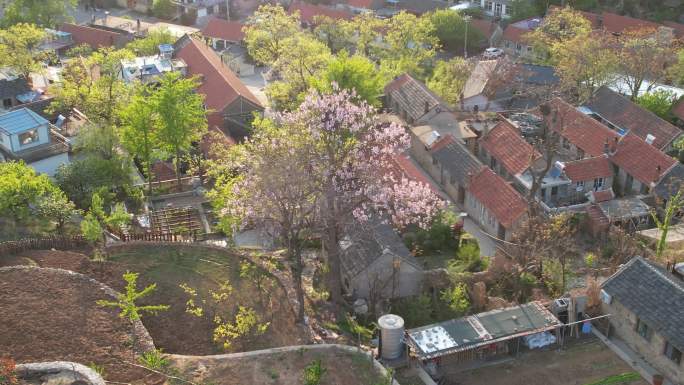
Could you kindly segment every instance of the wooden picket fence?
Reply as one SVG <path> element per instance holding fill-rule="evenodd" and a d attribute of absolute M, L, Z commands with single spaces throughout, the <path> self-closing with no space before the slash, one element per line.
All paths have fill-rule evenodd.
<path fill-rule="evenodd" d="M 84 246 L 88 244 L 84 237 L 80 236 L 72 236 L 68 237 L 60 236 L 50 236 L 52 237 L 34 238 L 29 238 L 13 241 L 0 242 L 0 256 L 4 255 L 13 254 L 28 250 L 43 250 L 52 249 L 67 250 Z"/>

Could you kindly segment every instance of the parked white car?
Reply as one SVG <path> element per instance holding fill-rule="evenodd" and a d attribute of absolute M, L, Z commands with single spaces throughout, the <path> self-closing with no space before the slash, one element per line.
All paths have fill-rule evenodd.
<path fill-rule="evenodd" d="M 490 47 L 485 50 L 483 54 L 483 58 L 486 59 L 495 59 L 503 56 L 504 55 L 504 51 L 500 48 Z"/>

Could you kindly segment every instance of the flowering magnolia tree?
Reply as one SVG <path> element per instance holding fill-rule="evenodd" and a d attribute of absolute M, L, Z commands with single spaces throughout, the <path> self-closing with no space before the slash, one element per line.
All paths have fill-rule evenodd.
<path fill-rule="evenodd" d="M 225 227 L 232 228 L 249 224 L 275 229 L 289 254 L 300 301 L 299 316 L 303 319 L 303 292 L 301 286 L 301 254 L 304 237 L 314 232 L 322 234 L 326 248 L 330 269 L 330 289 L 333 300 L 339 301 L 341 297 L 340 256 L 339 241 L 343 235 L 344 228 L 353 221 L 363 222 L 376 215 L 390 222 L 399 229 L 414 223 L 427 228 L 434 217 L 443 206 L 443 202 L 425 184 L 407 179 L 397 168 L 394 158 L 409 147 L 409 138 L 401 125 L 382 123 L 373 108 L 354 94 L 334 87 L 331 94 L 320 95 L 314 92 L 309 94 L 298 110 L 277 115 L 271 120 L 256 120 L 253 137 L 244 143 L 234 147 L 213 167 L 216 187 L 211 194 L 222 210 Z"/>
<path fill-rule="evenodd" d="M 423 227 L 428 227 L 432 219 L 444 205 L 426 184 L 410 180 L 398 171 L 394 158 L 409 147 L 409 138 L 404 128 L 395 123 L 386 124 L 381 121 L 373 108 L 364 101 L 360 101 L 355 94 L 333 86 L 332 94 L 320 95 L 314 92 L 309 94 L 298 110 L 280 115 L 277 120 L 280 124 L 293 127 L 308 134 L 307 148 L 310 172 L 307 176 L 317 188 L 321 229 L 330 267 L 330 289 L 333 300 L 337 302 L 341 299 L 340 241 L 344 227 L 354 220 L 365 221 L 372 215 L 378 215 L 391 221 L 394 226 L 400 229 L 409 224 L 417 224 Z"/>

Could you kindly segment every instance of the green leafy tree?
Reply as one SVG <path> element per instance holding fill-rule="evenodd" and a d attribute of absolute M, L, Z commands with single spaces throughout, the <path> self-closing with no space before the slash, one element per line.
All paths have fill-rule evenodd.
<path fill-rule="evenodd" d="M 452 51 L 459 52 L 463 50 L 465 42 L 466 26 L 465 20 L 457 11 L 449 9 L 440 9 L 430 13 L 426 16 L 433 25 L 435 29 L 435 34 L 439 39 L 442 46 Z M 486 40 L 482 33 L 476 29 L 469 26 L 467 30 L 468 35 L 467 39 L 468 47 L 468 51 L 473 52 L 477 48 L 485 44 Z"/>
<path fill-rule="evenodd" d="M 158 18 L 165 19 L 169 20 L 173 18 L 176 14 L 177 7 L 172 0 L 153 0 L 152 9 L 153 15 Z"/>
<path fill-rule="evenodd" d="M 55 222 L 57 230 L 60 235 L 64 235 L 65 225 L 67 221 L 68 221 L 80 212 L 76 208 L 74 203 L 70 201 L 62 191 L 56 190 L 50 194 L 41 198 L 38 202 L 37 207 L 37 213 L 44 218 Z"/>
<path fill-rule="evenodd" d="M 20 23 L 33 23 L 43 27 L 48 27 L 53 28 L 64 22 L 70 21 L 73 19 L 71 15 L 74 8 L 77 4 L 77 0 L 9 0 L 9 3 L 4 10 L 4 14 L 0 23 L 4 27 L 8 27 Z"/>
<path fill-rule="evenodd" d="M 119 317 L 126 318 L 132 321 L 139 320 L 142 314 L 146 313 L 154 315 L 161 311 L 165 311 L 169 309 L 169 305 L 139 305 L 138 301 L 156 291 L 156 284 L 154 283 L 146 287 L 142 290 L 138 292 L 137 285 L 137 280 L 140 274 L 126 271 L 123 275 L 126 284 L 125 292 L 118 295 L 116 301 L 104 300 L 98 300 L 97 305 L 105 307 L 113 307 L 119 309 Z"/>
<path fill-rule="evenodd" d="M 512 0 L 510 3 L 510 7 L 512 10 L 510 22 L 514 22 L 535 17 L 541 17 L 545 12 L 545 7 L 540 8 L 538 5 L 538 1 L 520 0 Z"/>
<path fill-rule="evenodd" d="M 352 32 L 348 22 L 342 20 L 338 20 L 325 16 L 315 16 L 314 21 L 315 27 L 313 32 L 314 36 L 327 45 L 329 49 L 332 53 L 336 53 L 351 48 L 352 44 Z"/>
<path fill-rule="evenodd" d="M 173 44 L 178 39 L 167 29 L 163 28 L 148 32 L 147 37 L 140 39 L 136 39 L 127 44 L 125 48 L 132 52 L 133 52 L 140 56 L 148 56 L 157 54 L 159 51 L 159 46 L 163 44 Z"/>
<path fill-rule="evenodd" d="M 27 80 L 31 72 L 42 70 L 40 63 L 40 54 L 38 47 L 45 37 L 45 31 L 33 24 L 20 23 L 11 26 L 7 29 L 0 29 L 0 55 L 0 66 L 7 67 L 13 70 Z"/>
<path fill-rule="evenodd" d="M 318 77 L 331 59 L 331 55 L 327 46 L 310 35 L 301 33 L 281 42 L 282 49 L 279 57 L 274 66 L 283 80 L 268 85 L 267 94 L 279 110 L 291 110 L 296 108 L 303 98 L 312 80 Z"/>
<path fill-rule="evenodd" d="M 120 117 L 122 124 L 119 129 L 119 133 L 122 145 L 129 153 L 133 154 L 142 162 L 148 181 L 148 192 L 152 194 L 152 166 L 153 152 L 155 149 L 156 137 L 154 107 L 149 97 L 150 91 L 147 86 L 139 85 L 135 94 L 128 105 L 126 105 L 120 113 Z"/>
<path fill-rule="evenodd" d="M 93 123 L 108 125 L 113 125 L 117 124 L 115 111 L 119 111 L 124 104 L 128 102 L 131 90 L 120 77 L 121 61 L 133 58 L 134 54 L 126 49 L 117 50 L 110 48 L 101 48 L 88 57 L 69 61 L 63 70 L 61 83 L 50 88 L 55 97 L 49 108 L 50 112 L 66 112 L 76 108 L 83 112 Z"/>
<path fill-rule="evenodd" d="M 673 104 L 677 102 L 677 96 L 673 91 L 662 89 L 660 89 L 653 92 L 643 94 L 637 97 L 635 101 L 639 105 L 647 109 L 667 121 L 672 121 L 674 117 L 671 111 Z"/>
<path fill-rule="evenodd" d="M 438 61 L 432 76 L 427 82 L 427 86 L 438 95 L 452 105 L 456 105 L 460 101 L 463 89 L 472 69 L 471 63 L 460 57 L 456 57 L 448 61 Z"/>
<path fill-rule="evenodd" d="M 592 29 L 591 24 L 581 13 L 571 8 L 567 7 L 550 12 L 543 20 L 540 26 L 531 32 L 526 34 L 525 37 L 535 50 L 540 62 L 557 64 L 561 62 L 560 59 L 553 57 L 554 52 L 557 52 L 561 46 L 566 44 L 570 46 L 590 39 L 588 37 Z"/>
<path fill-rule="evenodd" d="M 151 103 L 156 113 L 155 124 L 158 131 L 158 141 L 162 148 L 175 156 L 177 185 L 181 187 L 181 161 L 183 153 L 189 150 L 194 142 L 199 140 L 207 130 L 206 112 L 204 108 L 204 95 L 195 92 L 200 83 L 196 77 L 183 79 L 179 73 L 171 72 L 162 77 L 158 89 L 151 95 Z"/>
<path fill-rule="evenodd" d="M 389 19 L 389 28 L 385 36 L 389 48 L 383 52 L 381 59 L 382 66 L 393 76 L 406 72 L 420 78 L 424 77 L 439 46 L 439 40 L 434 26 L 428 17 L 418 17 L 403 11 Z"/>
<path fill-rule="evenodd" d="M 279 59 L 282 52 L 284 41 L 288 40 L 301 32 L 299 27 L 300 23 L 298 14 L 290 15 L 280 5 L 261 5 L 247 20 L 245 30 L 245 36 L 244 40 L 248 51 L 251 57 L 258 62 L 267 65 L 272 65 Z"/>
<path fill-rule="evenodd" d="M 41 199 L 60 192 L 50 180 L 47 175 L 37 175 L 34 169 L 26 165 L 22 162 L 5 162 L 0 164 L 0 216 L 4 216 L 9 217 L 16 221 L 20 221 L 28 216 L 32 213 L 32 207 L 36 205 Z"/>
<path fill-rule="evenodd" d="M 108 204 L 115 198 L 124 199 L 133 182 L 131 176 L 131 166 L 130 161 L 117 157 L 108 161 L 96 155 L 88 155 L 59 167 L 55 176 L 56 183 L 79 208 L 86 209 L 90 206 L 93 193 L 99 193 Z"/>
<path fill-rule="evenodd" d="M 314 87 L 324 92 L 331 92 L 333 83 L 337 84 L 340 89 L 353 90 L 360 99 L 364 100 L 375 107 L 379 107 L 381 103 L 380 98 L 382 94 L 386 79 L 373 62 L 361 55 L 350 56 L 346 51 L 342 51 L 328 63 L 327 67 L 322 72 L 314 81 Z"/>
<path fill-rule="evenodd" d="M 104 230 L 109 228 L 117 230 L 120 230 L 122 226 L 130 222 L 130 217 L 125 210 L 123 204 L 118 203 L 112 211 L 108 213 L 104 207 L 104 202 L 98 193 L 92 194 L 92 202 L 89 210 L 81 224 L 81 233 L 85 238 L 94 244 L 99 240 L 103 251 L 106 246 L 107 239 Z"/>
<path fill-rule="evenodd" d="M 466 285 L 463 283 L 459 283 L 450 288 L 446 289 L 441 292 L 441 298 L 444 302 L 448 304 L 449 309 L 457 316 L 461 316 L 465 315 L 470 307 L 470 302 L 468 294 Z"/>
<path fill-rule="evenodd" d="M 384 42 L 381 42 L 383 33 L 388 29 L 388 20 L 378 18 L 371 12 L 356 15 L 351 21 L 346 22 L 346 25 L 353 37 L 352 42 L 355 43 L 355 53 L 364 55 L 369 58 L 376 59 L 380 57 L 380 52 L 386 49 Z"/>

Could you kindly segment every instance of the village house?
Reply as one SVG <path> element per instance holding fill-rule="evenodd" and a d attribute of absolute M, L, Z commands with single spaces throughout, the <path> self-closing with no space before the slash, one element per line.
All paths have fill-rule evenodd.
<path fill-rule="evenodd" d="M 54 176 L 60 165 L 69 163 L 71 147 L 67 139 L 59 133 L 56 128 L 49 121 L 27 108 L 22 108 L 0 115 L 0 161 L 23 161 L 38 172 Z"/>
<path fill-rule="evenodd" d="M 230 21 L 213 17 L 215 18 L 210 18 L 206 26 L 201 31 L 202 35 L 209 40 L 211 46 L 217 51 L 221 51 L 232 45 L 241 45 L 244 38 L 244 34 L 243 30 L 244 26 L 241 22 L 235 21 Z"/>
<path fill-rule="evenodd" d="M 501 240 L 510 240 L 514 232 L 527 216 L 528 205 L 523 196 L 501 177 L 487 167 L 483 167 L 479 172 L 471 177 L 468 186 L 464 204 L 466 211 L 471 218 L 480 224 L 487 233 Z"/>
<path fill-rule="evenodd" d="M 525 141 L 516 127 L 509 120 L 502 120 L 488 132 L 479 140 L 479 148 L 478 157 L 482 162 L 504 178 L 510 181 L 514 180 L 514 177 L 521 174 L 542 157 L 530 144 Z"/>
<path fill-rule="evenodd" d="M 217 14 L 227 15 L 227 4 L 226 0 L 174 0 L 174 3 L 178 5 L 181 14 L 185 14 L 190 12 L 194 12 L 198 19 Z"/>
<path fill-rule="evenodd" d="M 621 135 L 630 134 L 635 135 L 663 152 L 670 151 L 674 142 L 682 136 L 682 130 L 662 119 L 653 113 L 645 109 L 607 87 L 603 86 L 597 90 L 594 94 L 582 107 L 582 111 L 598 120 Z"/>
<path fill-rule="evenodd" d="M 412 134 L 411 153 L 421 167 L 438 183 L 451 199 L 454 202 L 462 206 L 465 205 L 466 191 L 470 175 L 477 173 L 483 166 L 475 156 L 460 142 L 451 135 L 419 137 Z"/>
<path fill-rule="evenodd" d="M 264 109 L 260 102 L 227 66 L 223 64 L 219 56 L 201 40 L 187 35 L 175 43 L 173 57 L 184 61 L 187 65 L 187 76 L 200 76 L 201 83 L 197 91 L 205 96 L 205 106 L 211 111 L 208 116 L 209 130 L 219 130 L 228 136 L 237 139 L 241 138 L 247 135 L 250 129 L 254 114 L 261 114 Z"/>
<path fill-rule="evenodd" d="M 341 252 L 340 256 L 342 280 L 344 290 L 355 298 L 362 298 L 372 303 L 378 303 L 380 300 L 412 296 L 420 293 L 423 277 L 423 269 L 417 260 L 410 252 L 403 241 L 390 224 L 384 223 L 378 218 L 372 218 L 365 222 L 357 222 L 347 227 L 344 238 L 340 242 Z"/>
<path fill-rule="evenodd" d="M 491 112 L 514 111 L 525 111 L 537 107 L 544 99 L 545 95 L 552 95 L 558 87 L 560 80 L 553 67 L 528 64 L 516 64 L 504 59 L 480 61 L 473 70 L 464 87 L 463 98 L 459 104 L 461 110 L 468 111 L 474 110 Z"/>
<path fill-rule="evenodd" d="M 611 161 L 614 165 L 616 193 L 627 195 L 635 194 L 642 195 L 649 194 L 651 190 L 669 170 L 678 163 L 675 159 L 662 152 L 653 146 L 648 144 L 640 138 L 632 134 L 628 134 L 617 142 L 616 150 L 610 157 Z"/>
<path fill-rule="evenodd" d="M 120 8 L 125 8 L 133 10 L 140 13 L 145 14 L 152 11 L 154 0 L 116 0 L 117 4 Z"/>
<path fill-rule="evenodd" d="M 478 19 L 472 18 L 469 23 L 469 26 L 475 30 L 479 31 L 487 40 L 487 47 L 494 47 L 498 45 L 502 37 L 503 31 L 500 25 L 492 20 Z"/>
<path fill-rule="evenodd" d="M 575 195 L 576 199 L 578 200 L 590 193 L 594 193 L 612 189 L 613 183 L 613 169 L 610 161 L 607 155 L 600 156 L 562 163 L 562 170 L 564 174 L 571 182 L 571 193 Z"/>
<path fill-rule="evenodd" d="M 169 72 L 180 72 L 184 77 L 187 73 L 187 66 L 182 59 L 173 58 L 173 46 L 169 44 L 163 44 L 158 47 L 160 52 L 158 55 L 142 57 L 137 57 L 121 61 L 121 69 L 120 76 L 125 82 L 130 83 L 136 80 L 145 83 L 158 82 L 160 77 Z"/>
<path fill-rule="evenodd" d="M 290 5 L 288 9 L 288 13 L 293 14 L 297 12 L 299 13 L 300 21 L 303 28 L 311 28 L 315 27 L 318 18 L 325 17 L 335 20 L 343 20 L 350 19 L 354 16 L 352 13 L 343 9 L 337 9 L 321 5 L 312 4 L 297 0 L 294 0 Z"/>
<path fill-rule="evenodd" d="M 450 110 L 446 102 L 429 90 L 426 85 L 405 73 L 395 78 L 385 86 L 385 106 L 395 114 L 399 116 L 410 125 L 413 125 L 420 120 L 423 125 L 428 121 L 425 119 L 420 119 L 426 116 L 432 117 L 438 115 L 442 112 Z"/>
<path fill-rule="evenodd" d="M 684 385 L 684 361 L 681 356 L 684 351 L 684 329 L 682 322 L 684 318 L 684 264 L 670 264 L 666 268 L 638 256 L 628 262 L 602 284 L 601 296 L 602 300 L 602 313 L 611 315 L 609 319 L 613 337 L 620 340 L 655 368 L 657 372 L 676 385 Z"/>
<path fill-rule="evenodd" d="M 514 57 L 529 58 L 534 58 L 535 54 L 533 48 L 527 40 L 525 35 L 537 28 L 541 23 L 541 18 L 533 18 L 529 19 L 523 20 L 507 25 L 503 32 L 500 46 L 507 54 Z"/>
<path fill-rule="evenodd" d="M 0 99 L 2 103 L 0 106 L 0 112 L 8 110 L 24 102 L 21 101 L 23 95 L 25 95 L 31 91 L 28 82 L 23 77 L 19 76 L 9 69 L 2 69 L 0 72 Z"/>
<path fill-rule="evenodd" d="M 79 25 L 68 23 L 63 23 L 58 30 L 69 33 L 74 46 L 84 45 L 88 45 L 91 49 L 96 50 L 100 48 L 108 47 L 121 48 L 134 39 L 134 36 L 124 31 L 110 30 L 102 28 L 97 28 L 93 26 Z"/>
<path fill-rule="evenodd" d="M 506 19 L 511 17 L 512 11 L 511 3 L 514 1 L 511 0 L 471 0 L 471 2 L 479 3 L 485 14 L 492 17 Z"/>

